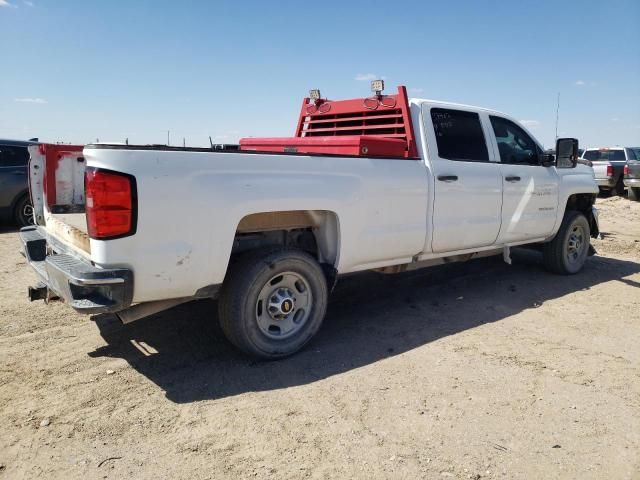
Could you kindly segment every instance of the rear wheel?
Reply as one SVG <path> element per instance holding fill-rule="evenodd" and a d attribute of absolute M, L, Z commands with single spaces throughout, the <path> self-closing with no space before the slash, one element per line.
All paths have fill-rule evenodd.
<path fill-rule="evenodd" d="M 16 223 L 21 227 L 30 225 L 34 225 L 33 212 L 33 208 L 27 194 L 18 200 L 14 208 L 14 218 Z"/>
<path fill-rule="evenodd" d="M 280 249 L 273 251 L 257 251 L 246 254 L 234 264 L 221 290 L 219 302 L 219 317 L 221 326 L 228 339 L 237 347 L 247 354 L 264 359 L 274 359 L 291 355 L 303 347 L 319 330 L 326 311 L 328 292 L 325 276 L 320 266 L 312 256 L 302 251 L 289 249 Z"/>
<path fill-rule="evenodd" d="M 545 244 L 543 252 L 545 265 L 547 269 L 555 273 L 566 275 L 574 274 L 578 272 L 582 269 L 588 255 L 590 240 L 590 229 L 589 224 L 584 214 L 578 211 L 567 211 L 563 219 L 560 229 L 552 241 Z"/>
<path fill-rule="evenodd" d="M 628 187 L 628 197 L 630 200 L 639 201 L 640 199 L 640 188 L 638 187 Z"/>

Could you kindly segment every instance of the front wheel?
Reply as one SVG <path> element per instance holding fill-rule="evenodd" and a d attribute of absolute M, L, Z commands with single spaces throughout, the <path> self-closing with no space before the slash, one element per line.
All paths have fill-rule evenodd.
<path fill-rule="evenodd" d="M 221 326 L 228 339 L 238 348 L 249 355 L 265 359 L 275 359 L 291 355 L 303 347 L 318 331 L 325 315 L 328 298 L 327 282 L 321 267 L 312 256 L 303 251 L 288 249 L 280 249 L 273 251 L 258 251 L 247 253 L 232 266 L 220 293 L 219 306 L 219 317 Z"/>
<path fill-rule="evenodd" d="M 578 273 L 582 268 L 588 255 L 590 240 L 590 230 L 589 223 L 583 213 L 578 211 L 566 211 L 560 228 L 553 240 L 545 244 L 543 252 L 545 265 L 547 269 L 555 273 L 566 275 Z"/>

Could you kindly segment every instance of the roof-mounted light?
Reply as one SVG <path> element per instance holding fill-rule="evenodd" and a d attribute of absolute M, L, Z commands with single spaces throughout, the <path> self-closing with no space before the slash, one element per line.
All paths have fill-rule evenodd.
<path fill-rule="evenodd" d="M 381 96 L 384 89 L 384 80 L 380 79 L 376 80 L 371 81 L 371 89 L 375 96 Z"/>
<path fill-rule="evenodd" d="M 309 97 L 311 101 L 306 107 L 307 113 L 312 114 L 317 112 L 322 113 L 327 113 L 331 109 L 331 105 L 327 99 L 322 99 L 321 94 L 319 89 L 313 89 L 309 91 Z"/>

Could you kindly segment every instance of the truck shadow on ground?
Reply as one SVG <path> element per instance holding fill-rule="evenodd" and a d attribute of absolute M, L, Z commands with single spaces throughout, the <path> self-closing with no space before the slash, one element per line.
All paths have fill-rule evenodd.
<path fill-rule="evenodd" d="M 611 258 L 592 257 L 581 274 L 566 277 L 549 274 L 542 268 L 540 254 L 525 250 L 514 252 L 514 265 L 503 264 L 501 257 L 478 260 L 464 264 L 452 264 L 405 274 L 387 276 L 374 273 L 358 274 L 341 279 L 331 298 L 323 328 L 304 350 L 290 358 L 272 362 L 255 361 L 240 354 L 227 342 L 217 324 L 216 302 L 205 300 L 182 305 L 123 327 L 113 315 L 99 315 L 94 318 L 107 345 L 89 353 L 91 357 L 122 357 L 135 369 L 163 389 L 169 400 L 179 403 L 228 397 L 248 392 L 271 390 L 306 384 L 370 364 L 478 326 L 498 321 L 528 309 L 538 308 L 543 302 L 608 281 L 619 281 L 638 288 L 640 283 L 626 277 L 640 271 L 640 264 Z"/>
<path fill-rule="evenodd" d="M 0 234 L 11 233 L 18 232 L 21 228 L 17 226 L 10 223 L 0 222 Z"/>

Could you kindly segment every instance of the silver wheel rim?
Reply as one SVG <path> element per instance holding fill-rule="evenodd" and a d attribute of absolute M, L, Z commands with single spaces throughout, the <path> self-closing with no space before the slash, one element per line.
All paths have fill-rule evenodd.
<path fill-rule="evenodd" d="M 588 246 L 588 242 L 584 228 L 580 225 L 573 225 L 568 235 L 565 250 L 565 257 L 570 264 L 578 264 L 582 262 L 584 252 Z"/>
<path fill-rule="evenodd" d="M 313 305 L 313 298 L 309 284 L 305 278 L 298 273 L 290 272 L 283 272 L 271 278 L 262 288 L 257 298 L 255 311 L 257 324 L 262 333 L 269 338 L 281 340 L 293 336 L 303 328 L 309 318 Z"/>
<path fill-rule="evenodd" d="M 22 208 L 21 212 L 22 220 L 24 224 L 32 224 L 34 223 L 33 216 L 33 207 L 30 203 L 25 203 L 25 204 Z"/>

